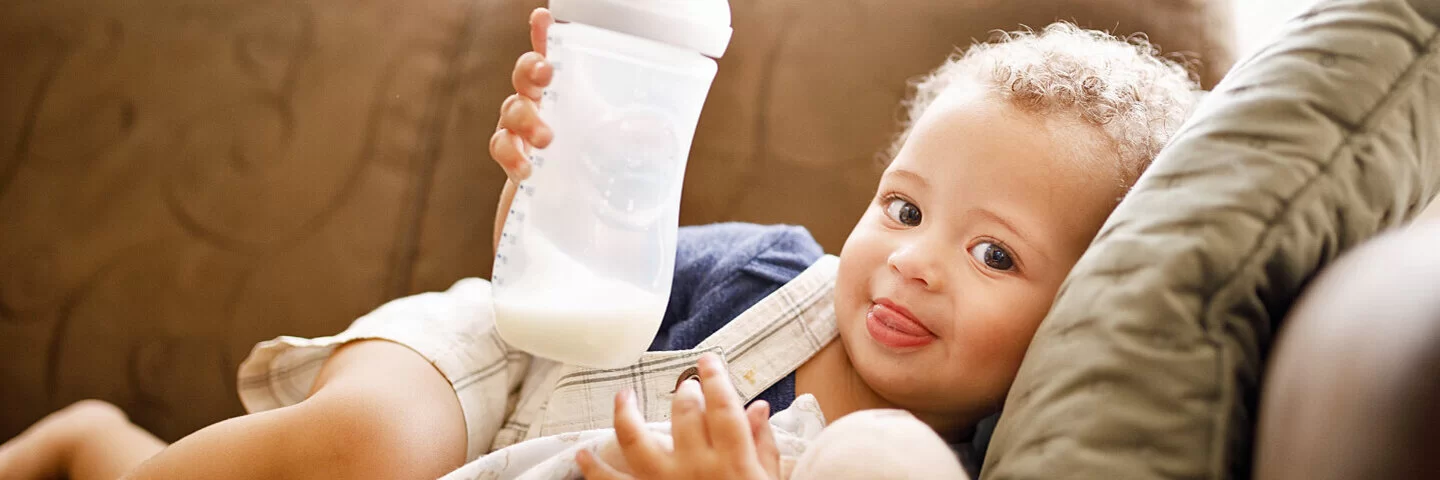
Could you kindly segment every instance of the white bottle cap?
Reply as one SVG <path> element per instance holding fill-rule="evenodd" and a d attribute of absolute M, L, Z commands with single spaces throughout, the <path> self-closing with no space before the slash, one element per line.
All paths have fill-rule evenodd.
<path fill-rule="evenodd" d="M 718 58 L 724 55 L 732 33 L 730 11 L 727 0 L 550 0 L 549 7 L 557 20 L 575 22 L 633 35 L 697 51 L 707 56 Z"/>

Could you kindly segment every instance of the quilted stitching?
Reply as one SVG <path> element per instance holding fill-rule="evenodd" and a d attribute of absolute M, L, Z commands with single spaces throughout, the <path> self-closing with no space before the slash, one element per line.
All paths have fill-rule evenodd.
<path fill-rule="evenodd" d="M 1243 63 L 1218 86 L 1103 228 L 1095 244 L 1075 268 L 1032 345 L 1009 397 L 983 472 L 986 479 L 1055 478 L 1221 478 L 1249 476 L 1251 436 L 1264 359 L 1279 322 L 1308 280 L 1341 252 L 1418 214 L 1440 188 L 1440 48 L 1435 26 L 1404 1 L 1325 1 L 1289 25 L 1287 34 Z M 1438 2 L 1413 1 L 1433 12 Z"/>

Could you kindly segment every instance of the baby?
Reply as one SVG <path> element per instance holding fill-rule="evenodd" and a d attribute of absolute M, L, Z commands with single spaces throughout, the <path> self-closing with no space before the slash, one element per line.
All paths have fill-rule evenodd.
<path fill-rule="evenodd" d="M 509 476 L 542 462 L 522 447 L 549 440 L 587 445 L 566 450 L 559 468 L 577 468 L 590 478 L 821 478 L 858 445 L 874 444 L 894 455 L 924 457 L 915 468 L 944 462 L 922 448 L 857 434 L 865 425 L 919 419 L 931 444 L 956 446 L 959 459 L 979 461 L 967 448 L 981 420 L 998 413 L 1030 340 L 1066 276 L 1110 213 L 1188 113 L 1197 89 L 1184 67 L 1158 57 L 1148 42 L 1130 41 L 1060 23 L 1038 32 L 1012 33 L 954 56 L 916 84 L 905 124 L 874 197 L 837 258 L 826 255 L 802 228 L 725 224 L 681 229 L 673 290 L 659 337 L 633 367 L 603 371 L 559 364 L 511 349 L 496 337 L 488 306 L 488 282 L 464 279 L 449 290 L 396 300 L 361 318 L 341 335 L 314 339 L 282 338 L 259 345 L 241 369 L 241 396 L 251 413 L 204 429 L 165 449 L 161 444 L 107 458 L 99 433 L 49 452 L 40 440 L 66 418 L 49 418 L 0 449 L 0 470 L 45 472 L 127 471 L 142 478 L 227 478 L 231 475 L 433 477 L 468 461 L 505 464 L 487 473 Z M 554 72 L 543 56 L 550 14 L 541 8 L 531 16 L 533 52 L 520 57 L 512 76 L 517 93 L 506 100 L 489 152 L 510 177 L 500 199 L 496 242 L 517 183 L 530 175 L 526 152 L 549 145 L 555 134 L 539 119 L 538 103 Z M 843 418 L 829 428 L 846 432 L 829 437 L 810 427 Z M 22 459 L 60 459 L 39 466 Z M 83 414 L 106 416 L 90 405 Z"/>
<path fill-rule="evenodd" d="M 684 384 L 674 398 L 673 427 L 678 438 L 683 426 L 710 433 L 700 440 L 665 446 L 639 424 L 666 418 L 636 411 L 633 394 L 617 397 L 615 423 L 628 465 L 648 473 L 678 473 L 687 478 L 717 471 L 773 472 L 776 452 L 762 422 L 765 404 L 752 405 L 749 431 L 738 402 L 760 397 L 777 409 L 799 395 L 812 395 L 825 419 L 836 419 L 864 409 L 903 409 L 954 445 L 970 440 L 979 421 L 999 410 L 1031 338 L 1060 285 L 1104 221 L 1187 113 L 1197 88 L 1181 66 L 1155 57 L 1148 43 L 1126 41 L 1061 22 L 1037 34 L 1018 32 L 955 57 L 917 84 L 906 127 L 870 206 L 852 232 L 825 283 L 833 286 L 833 314 L 813 323 L 834 326 L 835 338 L 807 350 L 805 344 L 774 346 L 803 352 L 789 385 L 782 380 L 758 394 L 736 396 L 728 391 L 730 380 L 718 358 L 701 361 L 701 384 L 687 394 Z M 501 127 L 491 138 L 491 154 L 511 178 L 502 194 L 496 229 L 497 238 L 517 182 L 529 176 L 528 149 L 547 146 L 555 135 L 539 118 L 537 104 L 553 73 L 544 56 L 548 13 L 541 10 L 532 17 L 534 51 L 521 57 L 512 77 L 517 91 L 502 107 Z M 786 235 L 748 226 L 722 225 L 693 228 L 681 241 L 715 245 L 716 255 L 750 258 L 744 235 L 777 239 L 766 256 L 788 258 L 770 270 L 793 269 L 800 280 L 820 265 L 812 239 L 799 231 Z M 625 477 L 583 450 L 578 459 L 587 476 Z M 772 301 L 740 294 L 718 300 L 754 310 Z M 677 262 L 677 280 L 691 264 L 683 252 Z M 670 308 L 684 310 L 684 293 L 672 298 Z M 749 316 L 722 319 L 727 328 Z M 682 423 L 682 411 L 697 418 Z M 777 322 L 812 322 L 802 317 Z M 825 331 L 809 324 L 806 331 Z"/>

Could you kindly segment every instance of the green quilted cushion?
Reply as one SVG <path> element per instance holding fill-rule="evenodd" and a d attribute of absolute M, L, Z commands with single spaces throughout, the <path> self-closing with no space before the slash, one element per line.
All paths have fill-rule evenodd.
<path fill-rule="evenodd" d="M 1440 42 L 1437 32 L 1440 0 L 1331 1 L 1325 1 L 1287 25 L 1285 35 L 1234 69 L 1215 89 L 1101 230 L 1095 243 L 1074 269 L 1033 342 L 1009 396 L 982 472 L 985 479 L 1248 478 L 1251 440 L 1264 361 L 1279 323 L 1306 282 L 1340 253 L 1383 230 L 1403 224 L 1423 209 L 1440 187 Z"/>

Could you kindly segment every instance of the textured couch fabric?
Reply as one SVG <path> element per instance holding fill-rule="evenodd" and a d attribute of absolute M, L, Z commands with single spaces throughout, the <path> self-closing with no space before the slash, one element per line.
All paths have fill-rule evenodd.
<path fill-rule="evenodd" d="M 141 425 L 172 441 L 199 427 L 242 412 L 234 391 L 235 367 L 255 342 L 281 335 L 315 336 L 336 333 L 356 317 L 394 297 L 444 288 L 460 277 L 489 275 L 493 206 L 504 177 L 485 154 L 515 59 L 527 49 L 526 15 L 540 1 L 454 0 L 319 2 L 300 0 L 0 1 L 0 58 L 6 72 L 0 94 L 0 439 L 8 438 L 44 414 L 83 397 L 117 402 Z M 892 137 L 906 80 L 936 66 L 952 48 L 1022 24 L 1042 26 L 1059 17 L 1123 33 L 1145 31 L 1166 50 L 1199 53 L 1211 84 L 1232 64 L 1227 1 L 1032 0 L 1012 1 L 857 0 L 819 4 L 797 0 L 733 0 L 735 36 L 704 109 L 689 165 L 681 218 L 687 224 L 732 220 L 804 224 L 834 253 L 873 192 L 878 172 L 875 156 Z"/>
<path fill-rule="evenodd" d="M 1440 0 L 1333 1 L 1324 1 L 1289 25 L 1286 35 L 1230 71 L 1108 221 L 1096 241 L 1071 274 L 1029 350 L 992 441 L 983 474 L 985 479 L 1092 478 L 1244 478 L 1250 475 L 1252 434 L 1264 362 L 1280 321 L 1307 282 L 1341 252 L 1418 214 L 1440 189 L 1440 40 L 1436 26 Z"/>

